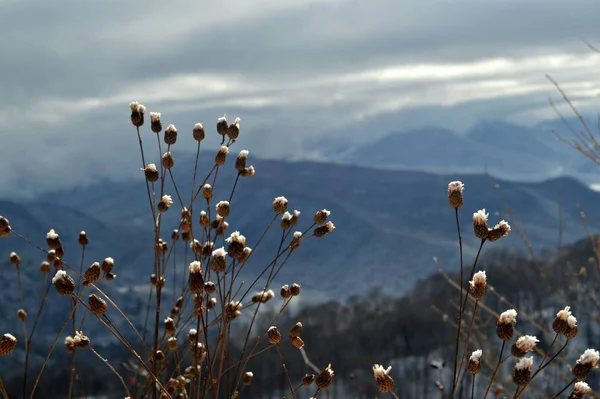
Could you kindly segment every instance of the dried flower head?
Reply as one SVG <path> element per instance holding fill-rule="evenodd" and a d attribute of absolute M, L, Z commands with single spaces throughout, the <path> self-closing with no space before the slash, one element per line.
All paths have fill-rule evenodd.
<path fill-rule="evenodd" d="M 485 213 L 485 209 L 481 209 L 473 214 L 473 227 L 475 236 L 483 240 L 488 238 L 489 230 L 487 225 L 489 213 Z"/>
<path fill-rule="evenodd" d="M 292 215 L 288 212 L 286 211 L 282 216 L 280 225 L 283 230 L 286 230 L 291 227 L 291 221 Z"/>
<path fill-rule="evenodd" d="M 155 164 L 153 163 L 147 165 L 144 169 L 141 169 L 144 171 L 145 177 L 148 182 L 156 182 L 159 178 L 159 173 Z"/>
<path fill-rule="evenodd" d="M 448 184 L 448 197 L 450 206 L 456 209 L 462 207 L 464 203 L 463 199 L 464 185 L 461 181 L 453 181 Z"/>
<path fill-rule="evenodd" d="M 236 118 L 233 123 L 229 125 L 227 132 L 227 136 L 228 136 L 230 140 L 234 141 L 238 138 L 240 131 L 240 118 Z"/>
<path fill-rule="evenodd" d="M 239 231 L 235 231 L 225 240 L 228 244 L 227 252 L 229 256 L 235 259 L 238 259 L 243 256 L 246 245 L 246 236 L 241 235 Z"/>
<path fill-rule="evenodd" d="M 288 204 L 288 200 L 285 197 L 281 196 L 280 197 L 276 197 L 273 201 L 273 208 L 274 212 L 278 215 L 283 214 L 287 209 Z"/>
<path fill-rule="evenodd" d="M 90 310 L 93 314 L 99 316 L 99 315 L 103 315 L 107 311 L 108 307 L 106 302 L 105 301 L 94 294 L 90 294 L 92 295 L 89 295 L 88 302 Z"/>
<path fill-rule="evenodd" d="M 76 331 L 75 333 L 75 337 L 73 337 L 73 342 L 75 346 L 76 347 L 80 349 L 85 349 L 89 348 L 90 344 L 90 339 L 86 336 L 80 331 Z"/>
<path fill-rule="evenodd" d="M 134 101 L 129 104 L 131 112 L 131 121 L 133 125 L 137 127 L 141 127 L 144 123 L 144 115 L 146 111 L 146 107 L 136 101 Z"/>
<path fill-rule="evenodd" d="M 199 225 L 200 223 L 201 227 L 205 228 L 209 226 L 210 222 L 209 218 L 206 212 L 201 210 L 199 220 Z"/>
<path fill-rule="evenodd" d="M 480 372 L 481 372 L 482 367 L 481 365 L 482 351 L 483 350 L 480 349 L 473 351 L 469 359 L 468 365 L 468 369 L 471 374 L 476 374 Z"/>
<path fill-rule="evenodd" d="M 40 272 L 45 275 L 46 273 L 47 275 L 50 271 L 50 263 L 47 261 L 42 261 L 40 265 Z"/>
<path fill-rule="evenodd" d="M 313 233 L 315 237 L 323 237 L 328 234 L 334 231 L 335 229 L 335 225 L 330 221 L 329 221 L 324 224 L 319 226 L 314 229 Z"/>
<path fill-rule="evenodd" d="M 313 374 L 309 374 L 307 373 L 302 379 L 302 385 L 306 387 L 311 386 L 315 379 L 315 375 Z"/>
<path fill-rule="evenodd" d="M 515 366 L 513 372 L 513 381 L 516 385 L 521 386 L 525 386 L 530 382 L 531 376 L 531 371 L 533 364 L 533 357 L 525 357 L 520 359 L 518 363 Z"/>
<path fill-rule="evenodd" d="M 215 291 L 216 293 L 216 286 L 214 282 L 212 281 L 206 281 L 204 285 L 204 289 L 207 294 L 213 294 Z"/>
<path fill-rule="evenodd" d="M 289 333 L 290 338 L 297 337 L 295 336 L 300 336 L 302 329 L 303 326 L 301 322 L 297 322 L 295 325 L 290 328 Z"/>
<path fill-rule="evenodd" d="M 55 231 L 56 230 L 52 229 L 47 233 L 46 238 L 47 244 L 50 249 L 54 249 L 55 250 L 61 247 L 61 242 L 59 236 Z"/>
<path fill-rule="evenodd" d="M 287 299 L 291 297 L 292 296 L 290 287 L 287 284 L 281 287 L 280 295 L 283 297 L 281 298 Z"/>
<path fill-rule="evenodd" d="M 178 345 L 178 341 L 177 337 L 173 336 L 170 336 L 167 341 L 167 345 L 168 349 L 172 350 L 177 349 Z"/>
<path fill-rule="evenodd" d="M 376 364 L 373 366 L 373 370 L 375 382 L 378 388 L 382 392 L 391 392 L 394 387 L 394 380 L 389 374 L 392 368 L 390 365 L 386 370 L 380 364 Z"/>
<path fill-rule="evenodd" d="M 215 161 L 216 165 L 220 166 L 224 164 L 226 161 L 229 150 L 230 149 L 226 146 L 221 146 L 215 157 Z"/>
<path fill-rule="evenodd" d="M 83 246 L 87 246 L 89 243 L 89 239 L 87 234 L 84 230 L 79 233 L 78 240 L 79 245 Z"/>
<path fill-rule="evenodd" d="M 172 197 L 169 195 L 163 195 L 157 207 L 159 211 L 164 213 L 165 212 L 170 208 L 173 203 Z"/>
<path fill-rule="evenodd" d="M 253 378 L 253 373 L 250 371 L 246 372 L 245 372 L 242 378 L 242 383 L 247 386 L 250 385 L 251 385 Z"/>
<path fill-rule="evenodd" d="M 212 270 L 218 273 L 224 272 L 226 269 L 226 254 L 225 249 L 222 247 L 217 249 L 212 252 L 212 257 L 209 264 L 211 269 Z"/>
<path fill-rule="evenodd" d="M 213 195 L 213 189 L 211 185 L 209 184 L 205 184 L 202 189 L 202 196 L 208 201 L 210 201 L 212 199 Z"/>
<path fill-rule="evenodd" d="M 267 333 L 268 339 L 271 344 L 277 344 L 281 341 L 282 337 L 279 331 L 276 326 L 271 326 L 267 331 Z"/>
<path fill-rule="evenodd" d="M 298 231 L 297 231 L 293 233 L 292 239 L 290 243 L 290 248 L 293 250 L 295 250 L 299 248 L 301 241 L 302 236 L 302 232 Z"/>
<path fill-rule="evenodd" d="M 164 321 L 165 327 L 165 331 L 168 335 L 172 336 L 175 335 L 176 331 L 176 328 L 174 320 L 170 317 L 167 317 Z"/>
<path fill-rule="evenodd" d="M 572 372 L 575 378 L 581 381 L 586 379 L 590 372 L 596 367 L 598 362 L 600 358 L 600 353 L 593 349 L 586 349 L 577 361 L 573 367 Z"/>
<path fill-rule="evenodd" d="M 524 357 L 528 353 L 533 351 L 536 345 L 539 341 L 535 336 L 525 335 L 518 338 L 511 348 L 511 352 L 513 356 L 519 358 Z"/>
<path fill-rule="evenodd" d="M 19 266 L 21 259 L 19 255 L 15 252 L 11 252 L 9 256 L 10 263 L 15 266 Z"/>
<path fill-rule="evenodd" d="M 240 176 L 243 177 L 250 177 L 255 175 L 255 168 L 251 165 L 240 172 Z"/>
<path fill-rule="evenodd" d="M 27 314 L 25 310 L 21 308 L 21 309 L 18 310 L 17 313 L 18 318 L 23 322 L 27 319 Z"/>
<path fill-rule="evenodd" d="M 202 124 L 200 123 L 196 123 L 193 128 L 193 139 L 199 142 L 205 139 L 205 131 Z"/>
<path fill-rule="evenodd" d="M 504 341 L 509 340 L 513 336 L 514 332 L 514 325 L 516 322 L 517 312 L 513 308 L 502 313 L 499 317 L 497 324 L 497 336 Z"/>
<path fill-rule="evenodd" d="M 299 284 L 295 283 L 294 283 L 290 286 L 290 290 L 291 296 L 297 296 L 300 294 L 300 290 L 301 286 Z"/>
<path fill-rule="evenodd" d="M 570 315 L 567 319 L 567 329 L 564 334 L 566 338 L 571 339 L 575 338 L 576 337 L 578 333 L 578 329 L 577 320 L 574 315 Z"/>
<path fill-rule="evenodd" d="M 2 216 L 0 216 L 0 237 L 6 237 L 10 236 L 11 230 L 11 228 L 10 223 L 8 219 Z"/>
<path fill-rule="evenodd" d="M 101 269 L 104 273 L 108 273 L 111 272 L 114 266 L 114 260 L 112 257 L 108 257 L 104 259 L 102 265 L 101 264 Z"/>
<path fill-rule="evenodd" d="M 262 291 L 255 293 L 252 297 L 252 302 L 255 303 L 265 303 L 267 302 L 275 296 L 273 295 L 275 295 L 273 290 L 269 289 L 269 290 Z"/>
<path fill-rule="evenodd" d="M 204 286 L 204 278 L 203 274 L 202 265 L 199 261 L 194 261 L 189 264 L 188 286 L 191 292 L 198 294 L 203 292 Z"/>
<path fill-rule="evenodd" d="M 227 120 L 225 115 L 222 117 L 218 118 L 216 128 L 217 126 L 217 131 L 219 135 L 223 136 L 227 135 L 228 129 L 228 125 Z"/>
<path fill-rule="evenodd" d="M 492 228 L 490 230 L 489 228 L 489 233 L 487 239 L 492 242 L 496 241 L 503 237 L 507 236 L 510 231 L 511 231 L 511 227 L 510 226 L 506 221 L 502 220 Z"/>
<path fill-rule="evenodd" d="M 74 291 L 75 287 L 75 283 L 72 277 L 67 274 L 64 270 L 58 270 L 54 277 L 53 276 L 52 282 L 59 294 L 66 296 L 71 295 Z"/>
<path fill-rule="evenodd" d="M 552 327 L 555 333 L 564 335 L 567 331 L 569 327 L 568 324 L 568 319 L 571 315 L 570 306 L 566 306 L 566 307 L 558 312 L 552 324 Z"/>
<path fill-rule="evenodd" d="M 298 349 L 302 349 L 304 346 L 304 342 L 299 336 L 295 336 L 291 338 L 291 341 L 292 345 Z"/>
<path fill-rule="evenodd" d="M 474 299 L 479 300 L 483 298 L 486 292 L 487 282 L 486 271 L 479 271 L 473 275 L 473 279 L 469 283 L 469 288 Z"/>
<path fill-rule="evenodd" d="M 248 247 L 245 247 L 243 251 L 242 257 L 241 255 L 239 259 L 238 257 L 238 262 L 242 264 L 245 263 L 250 256 L 252 252 L 252 248 Z"/>
<path fill-rule="evenodd" d="M 178 132 L 176 127 L 172 124 L 170 124 L 166 129 L 164 135 L 164 142 L 168 145 L 173 145 L 175 144 L 177 140 L 177 136 Z"/>
<path fill-rule="evenodd" d="M 221 201 L 216 204 L 215 209 L 216 207 L 217 214 L 223 218 L 228 217 L 230 213 L 230 205 L 229 201 Z"/>
<path fill-rule="evenodd" d="M 580 381 L 576 383 L 575 382 L 574 388 L 571 394 L 568 399 L 582 399 L 585 395 L 591 391 L 591 389 L 587 383 Z"/>
<path fill-rule="evenodd" d="M 326 222 L 328 217 L 330 216 L 331 212 L 325 209 L 323 209 L 316 212 L 313 218 L 314 223 L 318 225 L 322 225 Z"/>
<path fill-rule="evenodd" d="M 150 112 L 151 129 L 153 132 L 159 134 L 162 129 L 161 117 L 161 113 L 159 112 Z"/>
<path fill-rule="evenodd" d="M 331 368 L 331 364 L 329 364 L 326 368 L 322 370 L 320 374 L 316 377 L 315 382 L 316 386 L 321 390 L 325 390 L 329 388 L 332 382 L 334 376 L 334 372 Z"/>
<path fill-rule="evenodd" d="M 242 302 L 238 301 L 231 301 L 227 304 L 226 304 L 224 314 L 226 321 L 231 321 L 241 315 Z"/>
<path fill-rule="evenodd" d="M 0 339 L 0 356 L 6 356 L 10 354 L 15 348 L 17 344 L 18 341 L 17 341 L 16 337 L 11 334 L 7 333 L 5 333 Z"/>
<path fill-rule="evenodd" d="M 249 151 L 247 150 L 244 150 L 240 151 L 236 159 L 235 165 L 236 171 L 237 169 L 239 173 L 242 173 L 246 168 L 246 164 L 249 153 Z"/>
<path fill-rule="evenodd" d="M 163 167 L 163 168 L 168 169 L 174 168 L 175 162 L 171 152 L 167 150 L 163 155 L 161 159 L 161 163 Z"/>

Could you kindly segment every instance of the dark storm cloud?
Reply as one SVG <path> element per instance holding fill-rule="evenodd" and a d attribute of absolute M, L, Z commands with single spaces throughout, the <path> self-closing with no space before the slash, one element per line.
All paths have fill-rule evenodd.
<path fill-rule="evenodd" d="M 361 128 L 366 125 L 375 136 L 385 134 L 391 125 L 417 126 L 437 120 L 449 127 L 462 129 L 482 119 L 530 120 L 547 118 L 546 98 L 557 93 L 543 75 L 550 72 L 587 108 L 596 94 L 593 80 L 600 64 L 600 56 L 591 52 L 579 38 L 595 39 L 600 2 L 590 0 L 566 1 L 509 0 L 505 1 L 385 0 L 361 1 L 278 0 L 180 1 L 0 1 L 0 75 L 0 120 L 3 124 L 0 167 L 10 162 L 18 173 L 8 179 L 21 181 L 19 174 L 33 179 L 42 164 L 47 172 L 59 173 L 71 162 L 87 160 L 90 166 L 71 174 L 64 184 L 89 178 L 89 169 L 101 176 L 128 165 L 122 154 L 113 153 L 116 146 L 123 152 L 135 150 L 127 124 L 127 103 L 137 99 L 179 126 L 190 126 L 200 120 L 210 125 L 224 112 L 242 117 L 242 124 L 263 156 L 298 155 L 306 138 L 343 131 L 348 139 L 367 140 Z"/>

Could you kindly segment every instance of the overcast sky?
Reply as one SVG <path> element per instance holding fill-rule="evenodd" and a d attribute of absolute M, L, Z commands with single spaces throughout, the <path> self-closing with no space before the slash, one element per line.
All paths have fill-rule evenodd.
<path fill-rule="evenodd" d="M 596 99 L 600 55 L 590 50 L 581 39 L 597 42 L 600 4 L 597 0 L 366 0 L 223 0 L 215 1 L 35 0 L 0 0 L 0 85 L 1 121 L 0 166 L 6 171 L 0 181 L 26 189 L 41 177 L 70 174 L 55 183 L 60 185 L 83 181 L 92 174 L 137 173 L 127 159 L 137 156 L 135 132 L 129 122 L 128 102 L 136 100 L 161 113 L 165 124 L 174 123 L 182 134 L 189 134 L 193 123 L 201 121 L 213 135 L 215 120 L 223 114 L 242 117 L 242 146 L 264 156 L 300 155 L 308 146 L 307 141 L 324 134 L 333 137 L 347 132 L 348 139 L 364 141 L 393 130 L 436 124 L 462 130 L 481 120 L 499 119 L 531 124 L 554 115 L 546 100 L 557 93 L 544 76 L 547 72 L 558 80 L 584 110 L 592 111 Z"/>

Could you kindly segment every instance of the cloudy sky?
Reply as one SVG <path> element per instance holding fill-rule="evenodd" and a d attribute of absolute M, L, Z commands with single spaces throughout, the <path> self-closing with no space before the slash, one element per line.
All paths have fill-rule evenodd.
<path fill-rule="evenodd" d="M 215 120 L 223 114 L 242 117 L 242 145 L 261 155 L 272 157 L 309 154 L 311 141 L 323 135 L 338 140 L 367 141 L 391 131 L 434 124 L 462 130 L 481 120 L 500 119 L 529 124 L 555 116 L 547 102 L 549 96 L 557 96 L 545 73 L 557 79 L 582 109 L 591 112 L 595 106 L 600 55 L 588 49 L 582 38 L 595 42 L 600 38 L 597 20 L 600 4 L 597 0 L 346 0 L 222 0 L 218 1 L 32 0 L 0 0 L 0 38 L 3 54 L 0 58 L 1 122 L 0 166 L 6 171 L 0 181 L 30 191 L 32 182 L 67 174 L 68 178 L 52 180 L 58 185 L 82 182 L 91 176 L 136 173 L 137 140 L 128 119 L 128 103 L 134 99 L 147 105 L 149 110 L 161 111 L 165 123 L 174 123 L 182 133 L 190 131 L 193 123 L 201 121 L 213 132 Z"/>

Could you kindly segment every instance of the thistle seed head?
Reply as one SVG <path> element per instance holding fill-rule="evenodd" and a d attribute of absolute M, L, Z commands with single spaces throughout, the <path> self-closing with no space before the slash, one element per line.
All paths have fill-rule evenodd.
<path fill-rule="evenodd" d="M 89 243 L 89 239 L 87 234 L 85 231 L 81 231 L 79 234 L 78 238 L 78 242 L 80 246 L 87 246 Z"/>
<path fill-rule="evenodd" d="M 223 218 L 225 218 L 229 216 L 230 212 L 230 205 L 229 201 L 220 201 L 215 206 L 217 214 Z"/>
<path fill-rule="evenodd" d="M 456 209 L 460 208 L 464 205 L 463 196 L 464 188 L 464 184 L 460 181 L 453 181 L 448 184 L 448 197 L 450 206 Z"/>
<path fill-rule="evenodd" d="M 536 345 L 539 341 L 535 336 L 525 335 L 518 338 L 511 348 L 511 352 L 514 357 L 520 358 L 524 357 L 527 353 L 532 352 L 535 348 Z"/>
<path fill-rule="evenodd" d="M 10 354 L 15 348 L 18 342 L 16 338 L 16 337 L 11 334 L 7 333 L 5 333 L 0 339 L 0 356 L 6 356 Z"/>
<path fill-rule="evenodd" d="M 228 255 L 234 259 L 238 259 L 242 257 L 244 253 L 244 250 L 246 246 L 246 236 L 241 235 L 239 231 L 234 231 L 226 240 L 228 246 L 227 251 Z"/>
<path fill-rule="evenodd" d="M 216 165 L 221 166 L 226 162 L 227 157 L 229 150 L 230 149 L 226 146 L 221 146 L 215 157 L 215 161 Z"/>
<path fill-rule="evenodd" d="M 574 388 L 571 394 L 568 399 L 582 399 L 585 395 L 591 391 L 591 389 L 587 383 L 580 381 L 576 383 L 575 382 Z"/>
<path fill-rule="evenodd" d="M 531 371 L 533 364 L 533 357 L 527 357 L 529 358 L 523 357 L 519 361 L 515 366 L 513 372 L 513 381 L 516 385 L 521 386 L 525 386 L 530 382 L 531 376 Z"/>
<path fill-rule="evenodd" d="M 488 238 L 489 232 L 488 225 L 487 225 L 489 213 L 485 213 L 485 209 L 481 209 L 473 214 L 473 227 L 475 236 L 483 240 Z"/>
<path fill-rule="evenodd" d="M 570 306 L 566 306 L 566 307 L 558 312 L 552 324 L 552 327 L 555 333 L 564 335 L 568 331 L 569 327 L 568 323 L 568 319 L 572 314 L 570 310 Z"/>
<path fill-rule="evenodd" d="M 291 226 L 291 221 L 292 215 L 288 212 L 286 211 L 282 216 L 280 225 L 283 230 L 286 230 L 290 228 Z"/>
<path fill-rule="evenodd" d="M 329 221 L 324 224 L 319 226 L 314 229 L 313 234 L 316 237 L 323 237 L 328 234 L 334 231 L 335 229 L 335 225 L 330 221 Z"/>
<path fill-rule="evenodd" d="M 323 209 L 316 212 L 313 218 L 314 223 L 318 225 L 322 225 L 326 222 L 328 217 L 330 216 L 331 212 L 325 209 Z"/>
<path fill-rule="evenodd" d="M 131 121 L 133 125 L 137 127 L 141 127 L 144 123 L 144 115 L 146 111 L 146 107 L 136 101 L 134 101 L 129 104 L 131 112 Z"/>
<path fill-rule="evenodd" d="M 74 291 L 75 287 L 75 283 L 72 277 L 67 274 L 64 270 L 59 270 L 55 275 L 52 280 L 52 282 L 58 292 L 62 295 L 67 296 L 71 295 Z"/>
<path fill-rule="evenodd" d="M 151 128 L 153 132 L 158 134 L 162 131 L 161 114 L 160 112 L 150 112 Z"/>
<path fill-rule="evenodd" d="M 255 175 L 255 169 L 252 165 L 244 169 L 240 172 L 240 176 L 243 177 L 250 177 Z"/>
<path fill-rule="evenodd" d="M 236 171 L 237 169 L 239 173 L 242 173 L 246 168 L 246 164 L 249 152 L 248 150 L 243 150 L 241 151 L 240 151 L 236 159 L 235 165 Z"/>
<path fill-rule="evenodd" d="M 503 237 L 507 236 L 510 231 L 511 231 L 511 227 L 510 226 L 506 221 L 502 220 L 492 228 L 490 229 L 489 230 L 488 237 L 487 237 L 489 241 L 493 242 L 498 240 Z"/>
<path fill-rule="evenodd" d="M 172 197 L 169 195 L 163 195 L 161 199 L 161 200 L 157 206 L 158 210 L 163 213 L 167 211 L 171 206 L 173 203 Z"/>
<path fill-rule="evenodd" d="M 374 377 L 376 385 L 381 392 L 391 392 L 394 387 L 394 380 L 389 374 L 392 368 L 390 365 L 386 370 L 380 364 L 374 364 L 373 369 Z"/>
<path fill-rule="evenodd" d="M 211 270 L 218 273 L 224 272 L 226 269 L 226 250 L 222 247 L 213 251 L 212 256 L 210 263 Z"/>
<path fill-rule="evenodd" d="M 285 197 L 281 196 L 280 197 L 276 197 L 273 201 L 273 208 L 274 212 L 278 215 L 283 214 L 287 209 L 288 204 L 288 200 Z"/>
<path fill-rule="evenodd" d="M 171 152 L 167 151 L 163 155 L 161 159 L 161 163 L 163 167 L 163 168 L 168 169 L 174 168 L 175 162 Z"/>
<path fill-rule="evenodd" d="M 99 316 L 105 314 L 108 309 L 107 303 L 96 295 L 95 294 L 91 294 L 90 296 L 89 294 L 88 302 L 90 310 L 94 315 Z"/>
<path fill-rule="evenodd" d="M 193 128 L 193 137 L 195 141 L 201 142 L 205 137 L 205 131 L 202 124 L 200 123 L 196 123 Z"/>
<path fill-rule="evenodd" d="M 320 374 L 316 377 L 315 382 L 316 386 L 321 390 L 325 390 L 329 388 L 332 382 L 334 376 L 334 372 L 331 368 L 331 364 L 329 364 L 326 368 L 322 370 Z"/>
<path fill-rule="evenodd" d="M 178 133 L 176 127 L 172 124 L 171 124 L 166 128 L 164 136 L 164 142 L 168 145 L 173 145 L 176 143 L 177 139 L 177 135 Z"/>
<path fill-rule="evenodd" d="M 276 326 L 272 326 L 267 330 L 267 334 L 269 342 L 269 343 L 275 345 L 275 344 L 279 344 L 282 338 L 282 337 L 279 331 Z"/>
<path fill-rule="evenodd" d="M 505 341 L 509 340 L 513 336 L 514 332 L 514 325 L 516 322 L 517 312 L 513 308 L 502 313 L 499 317 L 497 324 L 497 336 L 501 339 Z"/>
<path fill-rule="evenodd" d="M 159 178 L 159 173 L 155 164 L 152 163 L 147 165 L 144 169 L 141 169 L 144 171 L 145 177 L 148 182 L 156 182 Z"/>
<path fill-rule="evenodd" d="M 473 275 L 473 279 L 469 283 L 469 288 L 474 299 L 479 300 L 483 298 L 486 292 L 487 280 L 485 271 L 479 271 Z"/>
<path fill-rule="evenodd" d="M 469 359 L 468 365 L 468 369 L 471 374 L 476 374 L 480 372 L 481 372 L 482 366 L 481 364 L 482 350 L 480 349 L 473 351 Z"/>

